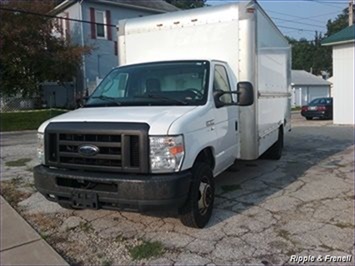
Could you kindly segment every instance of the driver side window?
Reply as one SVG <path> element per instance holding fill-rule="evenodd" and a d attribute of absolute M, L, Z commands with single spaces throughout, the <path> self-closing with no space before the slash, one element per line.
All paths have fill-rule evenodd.
<path fill-rule="evenodd" d="M 228 77 L 227 72 L 224 66 L 220 65 L 216 65 L 215 68 L 214 75 L 213 92 L 220 91 L 230 92 L 231 90 L 229 81 Z M 233 102 L 231 94 L 226 94 L 222 96 L 221 95 L 220 100 L 224 103 L 225 103 L 229 104 Z"/>
<path fill-rule="evenodd" d="M 106 88 L 105 91 L 102 92 L 102 95 L 109 97 L 118 98 L 124 97 L 127 84 L 128 76 L 128 74 L 126 73 L 119 73 L 119 74 L 115 76 L 111 79 L 108 79 L 107 83 L 105 84 Z"/>

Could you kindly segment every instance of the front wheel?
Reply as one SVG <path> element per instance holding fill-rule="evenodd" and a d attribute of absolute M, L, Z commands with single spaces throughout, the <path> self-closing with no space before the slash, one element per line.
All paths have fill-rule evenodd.
<path fill-rule="evenodd" d="M 306 120 L 312 120 L 314 118 L 312 117 L 306 117 Z"/>
<path fill-rule="evenodd" d="M 214 182 L 212 171 L 208 164 L 204 163 L 196 163 L 192 170 L 193 177 L 188 198 L 183 207 L 179 209 L 179 213 L 181 222 L 185 225 L 189 227 L 198 228 L 203 228 L 208 222 L 211 216 L 213 207 L 215 187 Z"/>

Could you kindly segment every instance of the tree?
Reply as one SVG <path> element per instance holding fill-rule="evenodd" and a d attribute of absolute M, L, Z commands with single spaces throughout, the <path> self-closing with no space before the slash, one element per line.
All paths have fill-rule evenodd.
<path fill-rule="evenodd" d="M 332 67 L 331 50 L 329 47 L 325 47 L 321 45 L 321 41 L 324 37 L 316 31 L 314 41 L 309 41 L 303 38 L 299 40 L 287 37 L 289 41 L 292 46 L 292 69 L 303 70 L 310 72 L 316 75 L 322 75 L 324 71 L 328 72 L 330 75 L 332 72 Z"/>
<path fill-rule="evenodd" d="M 206 0 L 164 0 L 167 2 L 179 8 L 184 9 L 189 9 L 194 8 L 206 6 L 205 5 Z"/>
<path fill-rule="evenodd" d="M 345 9 L 344 9 L 342 13 L 337 16 L 337 18 L 332 21 L 333 20 L 328 20 L 327 25 L 327 34 L 326 32 L 325 36 L 328 37 L 340 31 L 348 26 L 349 14 L 349 9 L 347 8 Z"/>
<path fill-rule="evenodd" d="M 91 49 L 88 47 L 82 47 L 71 44 L 70 38 L 59 37 L 66 34 L 61 34 L 60 30 L 55 31 L 54 29 L 60 29 L 58 21 L 47 17 L 4 10 L 0 10 L 0 33 L 1 37 L 0 46 L 0 72 L 1 94 L 9 96 L 17 94 L 21 94 L 24 96 L 29 96 L 39 92 L 39 85 L 45 81 L 57 81 L 61 82 L 70 81 L 76 75 L 81 63 L 83 54 L 89 53 Z M 54 6 L 54 2 L 37 0 L 33 1 L 10 0 L 0 2 L 0 8 L 12 9 L 43 14 L 47 14 Z"/>

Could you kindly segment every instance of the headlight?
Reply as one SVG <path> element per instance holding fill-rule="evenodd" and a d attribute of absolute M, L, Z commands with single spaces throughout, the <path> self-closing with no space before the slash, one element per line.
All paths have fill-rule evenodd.
<path fill-rule="evenodd" d="M 44 160 L 44 134 L 42 133 L 38 133 L 37 136 L 37 156 L 40 163 L 40 164 L 44 164 L 45 163 Z"/>
<path fill-rule="evenodd" d="M 175 172 L 179 171 L 182 165 L 183 160 L 184 156 L 184 145 L 183 138 L 180 134 L 179 136 L 153 136 L 149 138 L 150 142 L 150 155 L 151 171 L 154 173 Z"/>

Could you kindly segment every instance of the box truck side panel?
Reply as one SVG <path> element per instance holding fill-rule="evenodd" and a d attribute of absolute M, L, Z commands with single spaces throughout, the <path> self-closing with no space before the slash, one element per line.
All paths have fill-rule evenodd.
<path fill-rule="evenodd" d="M 257 81 L 258 97 L 257 116 L 259 147 L 259 155 L 265 152 L 271 145 L 277 141 L 278 135 L 278 128 L 282 125 L 289 124 L 290 106 L 290 75 L 289 71 L 290 55 L 290 47 L 287 41 L 266 14 L 259 7 L 257 10 L 256 28 L 257 50 Z"/>
<path fill-rule="evenodd" d="M 126 63 L 130 64 L 146 62 L 172 60 L 197 59 L 215 59 L 228 62 L 233 62 L 236 69 L 238 58 L 238 26 L 236 21 L 234 22 L 226 22 L 218 24 L 211 24 L 186 27 L 178 27 L 173 29 L 148 32 L 144 32 L 127 35 L 125 37 L 126 49 Z"/>

